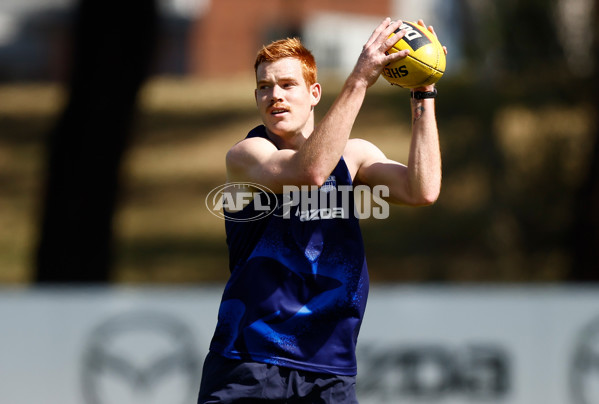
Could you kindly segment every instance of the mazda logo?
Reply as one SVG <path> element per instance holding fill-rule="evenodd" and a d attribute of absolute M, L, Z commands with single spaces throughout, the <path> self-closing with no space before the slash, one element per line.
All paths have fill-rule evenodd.
<path fill-rule="evenodd" d="M 169 315 L 152 312 L 131 312 L 114 317 L 96 327 L 92 332 L 84 352 L 82 363 L 82 387 L 85 404 L 102 404 L 165 403 L 174 404 L 195 402 L 201 369 L 199 357 L 195 349 L 196 342 L 191 331 L 185 323 Z"/>
<path fill-rule="evenodd" d="M 574 404 L 599 404 L 599 317 L 597 317 L 586 326 L 582 331 L 578 339 L 573 359 L 570 375 L 570 384 Z"/>

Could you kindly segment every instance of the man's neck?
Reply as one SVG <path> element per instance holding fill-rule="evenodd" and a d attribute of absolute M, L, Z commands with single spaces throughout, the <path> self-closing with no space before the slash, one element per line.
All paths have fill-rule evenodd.
<path fill-rule="evenodd" d="M 295 133 L 287 133 L 279 135 L 272 132 L 265 126 L 267 136 L 275 145 L 279 149 L 285 149 L 298 150 L 304 143 L 314 130 L 314 122 L 313 117 L 307 122 L 302 131 Z"/>
<path fill-rule="evenodd" d="M 266 133 L 268 137 L 275 145 L 279 149 L 287 149 L 298 150 L 302 146 L 306 139 L 302 133 L 290 134 L 278 135 L 273 133 L 266 127 Z"/>

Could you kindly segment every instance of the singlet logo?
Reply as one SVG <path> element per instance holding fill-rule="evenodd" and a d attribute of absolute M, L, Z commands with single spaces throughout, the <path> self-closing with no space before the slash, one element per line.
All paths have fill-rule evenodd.
<path fill-rule="evenodd" d="M 320 191 L 323 192 L 328 192 L 336 190 L 337 187 L 336 180 L 335 176 L 332 175 L 328 177 L 328 178 L 322 186 L 321 185 Z"/>

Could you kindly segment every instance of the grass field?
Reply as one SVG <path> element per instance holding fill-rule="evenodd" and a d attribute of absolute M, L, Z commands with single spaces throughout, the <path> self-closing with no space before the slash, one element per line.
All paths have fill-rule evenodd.
<path fill-rule="evenodd" d="M 531 281 L 560 280 L 570 261 L 563 243 L 570 218 L 568 211 L 572 191 L 577 187 L 588 163 L 586 156 L 594 123 L 592 111 L 582 106 L 546 105 L 535 109 L 521 104 L 502 105 L 496 109 L 477 112 L 481 105 L 460 105 L 460 91 L 439 97 L 438 111 L 444 162 L 444 182 L 441 198 L 435 206 L 417 209 L 394 207 L 388 220 L 369 220 L 362 222 L 373 281 Z M 223 222 L 207 211 L 203 201 L 210 189 L 224 182 L 224 156 L 227 149 L 260 122 L 255 112 L 252 81 L 246 78 L 210 82 L 157 78 L 148 83 L 141 94 L 141 112 L 137 120 L 133 143 L 123 163 L 123 191 L 114 222 L 116 238 L 114 281 L 122 283 L 169 283 L 222 282 L 228 274 Z M 27 284 L 31 281 L 44 163 L 44 139 L 64 101 L 64 93 L 58 84 L 20 84 L 0 85 L 0 284 Z M 408 92 L 380 83 L 371 89 L 352 135 L 373 141 L 391 157 L 405 162 L 410 138 Z M 340 83 L 325 83 L 325 97 L 318 112 L 322 115 Z M 551 215 L 555 226 L 533 231 L 543 220 L 542 215 Z M 529 237 L 543 237 L 537 231 L 554 237 L 532 246 Z"/>

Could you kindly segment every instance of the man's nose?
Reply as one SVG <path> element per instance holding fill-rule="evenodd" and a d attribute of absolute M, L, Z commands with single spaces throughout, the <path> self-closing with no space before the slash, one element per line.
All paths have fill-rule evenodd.
<path fill-rule="evenodd" d="M 281 87 L 277 85 L 274 85 L 272 88 L 272 99 L 276 101 L 282 100 L 283 99 L 282 95 L 282 91 L 283 91 Z"/>

